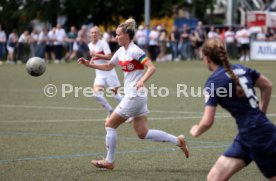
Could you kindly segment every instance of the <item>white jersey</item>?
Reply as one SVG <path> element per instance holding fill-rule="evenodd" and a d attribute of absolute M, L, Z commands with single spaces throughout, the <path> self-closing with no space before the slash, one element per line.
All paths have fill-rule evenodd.
<path fill-rule="evenodd" d="M 123 48 L 125 47 L 120 47 L 113 56 L 111 60 L 111 63 L 115 65 L 119 65 L 124 73 L 124 87 L 125 95 L 127 95 L 136 96 L 137 94 L 134 87 L 137 82 L 143 76 L 144 72 L 144 63 L 146 63 L 150 59 L 146 56 L 145 52 L 132 42 L 129 45 L 128 49 Z"/>
<path fill-rule="evenodd" d="M 6 40 L 6 35 L 5 31 L 1 31 L 0 29 L 0 43 L 5 43 L 7 39 Z"/>
<path fill-rule="evenodd" d="M 93 51 L 97 53 L 98 54 L 106 55 L 111 54 L 111 51 L 106 41 L 102 40 L 98 40 L 96 44 L 93 44 L 91 41 L 88 45 L 90 51 Z M 110 71 L 104 71 L 96 69 L 95 71 L 96 73 L 96 77 L 103 78 L 113 76 L 117 76 L 115 69 L 113 69 Z M 94 64 L 106 64 L 107 62 L 107 60 L 101 59 L 97 57 L 93 57 L 92 59 L 94 62 Z"/>
<path fill-rule="evenodd" d="M 236 38 L 239 43 L 242 44 L 249 44 L 250 42 L 250 31 L 244 28 L 240 30 L 236 33 Z"/>
<path fill-rule="evenodd" d="M 224 34 L 225 39 L 226 43 L 234 43 L 235 41 L 235 32 L 233 31 L 227 30 Z"/>
<path fill-rule="evenodd" d="M 211 39 L 220 38 L 219 34 L 217 32 L 211 31 L 207 34 L 207 35 L 209 39 Z"/>
<path fill-rule="evenodd" d="M 147 39 L 147 34 L 145 30 L 138 30 L 136 33 L 135 37 L 137 41 L 137 44 L 140 45 L 145 45 L 147 42 L 146 43 Z"/>

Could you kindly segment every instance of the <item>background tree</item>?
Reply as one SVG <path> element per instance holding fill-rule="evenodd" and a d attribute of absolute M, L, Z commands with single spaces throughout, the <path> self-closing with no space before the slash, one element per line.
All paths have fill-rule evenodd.
<path fill-rule="evenodd" d="M 129 18 L 130 16 L 136 19 L 138 23 L 142 22 L 144 19 L 144 0 L 84 0 L 7 0 L 1 0 L 0 6 L 3 8 L 0 11 L 0 25 L 1 23 L 8 32 L 13 28 L 16 28 L 21 31 L 30 27 L 29 22 L 35 19 L 50 23 L 51 25 L 55 25 L 58 16 L 66 16 L 67 18 L 66 27 L 73 25 L 79 26 L 86 23 L 91 22 L 97 25 L 103 25 L 106 27 L 120 23 L 121 18 Z M 175 10 L 185 7 L 188 9 L 193 16 L 204 21 L 206 17 L 206 9 L 208 8 L 212 10 L 214 0 L 151 0 L 151 18 L 158 18 L 166 16 L 172 17 Z"/>

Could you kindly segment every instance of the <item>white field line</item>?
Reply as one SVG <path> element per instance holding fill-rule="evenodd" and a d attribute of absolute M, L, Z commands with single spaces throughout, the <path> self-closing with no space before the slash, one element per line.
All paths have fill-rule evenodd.
<path fill-rule="evenodd" d="M 42 92 L 43 94 L 43 89 L 0 89 L 0 92 Z"/>
<path fill-rule="evenodd" d="M 95 108 L 79 107 L 66 107 L 50 106 L 39 106 L 23 105 L 10 105 L 0 104 L 0 107 L 5 108 L 18 108 L 35 109 L 47 109 L 64 110 L 75 110 L 92 111 L 103 111 L 103 109 L 99 108 Z"/>
<path fill-rule="evenodd" d="M 96 108 L 78 107 L 68 107 L 50 106 L 41 106 L 23 105 L 12 105 L 0 104 L 0 108 L 18 108 L 35 109 L 46 109 L 63 110 L 74 110 L 91 111 L 106 111 L 102 108 Z M 202 112 L 192 112 L 182 111 L 164 110 L 150 110 L 150 112 L 160 113 L 164 113 L 181 114 L 198 114 L 202 115 Z M 216 113 L 219 115 L 228 115 L 230 114 L 224 113 Z"/>
<path fill-rule="evenodd" d="M 64 119 L 58 120 L 59 119 L 53 120 L 8 120 L 0 121 L 0 123 L 41 123 L 58 122 L 103 122 L 106 120 L 103 118 L 96 118 L 94 119 L 70 119 L 62 120 Z M 148 117 L 149 121 L 154 120 L 156 121 L 161 120 L 159 121 L 166 120 L 172 120 L 170 121 L 178 120 L 195 119 L 199 119 L 202 117 L 200 116 L 184 116 L 182 117 Z M 216 116 L 216 118 L 228 118 L 232 116 L 230 116 Z"/>
<path fill-rule="evenodd" d="M 0 121 L 0 123 L 49 123 L 66 122 L 103 122 L 106 120 L 102 118 L 96 118 L 94 119 L 65 119 L 67 120 L 62 119 L 58 120 L 59 119 L 53 120 L 8 120 Z M 156 121 L 164 121 L 168 120 L 172 121 L 183 120 L 198 119 L 198 120 L 202 117 L 200 116 L 184 116 L 182 117 L 148 117 L 149 121 L 153 120 Z M 222 116 L 219 115 L 215 117 L 217 118 L 215 119 L 231 118 L 231 116 Z M 268 117 L 276 117 L 276 114 L 268 114 Z"/>
<path fill-rule="evenodd" d="M 67 107 L 47 106 L 39 106 L 19 105 L 8 105 L 0 104 L 0 108 L 16 108 L 37 109 L 45 109 L 66 110 L 72 110 L 93 111 L 103 111 L 105 110 L 99 108 L 95 108 L 71 107 Z M 172 120 L 170 121 L 177 120 L 198 119 L 202 118 L 202 112 L 191 112 L 173 111 L 155 110 L 151 110 L 151 112 L 162 113 L 183 114 L 196 114 L 195 116 L 191 116 L 191 115 L 187 116 L 183 115 L 184 116 L 167 117 L 161 116 L 163 117 L 150 117 L 149 115 L 149 120 L 160 120 L 158 121 L 167 120 Z M 0 123 L 40 123 L 61 122 L 102 122 L 106 120 L 102 118 L 95 118 L 93 119 L 70 119 L 62 120 L 64 119 L 46 120 L 4 120 L 0 121 Z M 217 113 L 216 119 L 224 118 L 228 118 L 232 117 L 229 114 L 225 113 Z M 270 113 L 272 114 L 267 114 L 268 117 L 276 117 L 276 113 Z"/>

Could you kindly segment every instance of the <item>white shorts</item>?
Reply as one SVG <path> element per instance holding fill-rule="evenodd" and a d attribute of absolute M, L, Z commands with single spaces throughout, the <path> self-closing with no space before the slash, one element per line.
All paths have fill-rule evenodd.
<path fill-rule="evenodd" d="M 14 54 L 14 47 L 8 46 L 7 47 L 8 52 L 12 54 L 13 52 Z"/>
<path fill-rule="evenodd" d="M 131 117 L 135 118 L 136 117 L 147 115 L 149 112 L 147 105 L 147 97 L 142 97 L 138 96 L 134 97 L 130 97 L 124 96 L 124 97 L 117 107 L 116 106 L 115 112 L 119 115 L 127 119 L 127 118 Z"/>
<path fill-rule="evenodd" d="M 79 47 L 77 42 L 74 42 L 73 45 L 73 51 L 78 51 Z"/>
<path fill-rule="evenodd" d="M 120 82 L 117 76 L 112 76 L 108 77 L 96 77 L 94 80 L 94 85 L 99 85 L 110 88 L 115 88 L 120 87 Z"/>

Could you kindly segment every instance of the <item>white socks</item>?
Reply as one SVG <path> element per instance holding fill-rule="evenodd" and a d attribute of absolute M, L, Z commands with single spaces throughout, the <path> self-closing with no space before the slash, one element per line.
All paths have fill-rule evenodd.
<path fill-rule="evenodd" d="M 116 129 L 108 127 L 106 127 L 106 148 L 107 150 L 106 161 L 110 163 L 113 163 L 115 158 L 115 152 L 117 141 L 117 134 Z M 158 142 L 170 142 L 176 145 L 178 145 L 178 140 L 176 136 L 169 134 L 163 131 L 150 129 L 147 134 L 145 138 L 145 139 L 152 140 Z"/>
<path fill-rule="evenodd" d="M 97 102 L 101 104 L 109 113 L 109 114 L 113 112 L 113 108 L 112 107 L 107 100 L 102 94 L 102 92 L 95 92 L 94 95 L 95 99 L 96 97 Z M 120 103 L 123 97 L 118 93 L 115 95 L 114 96 L 114 100 L 115 98 L 116 102 Z"/>
<path fill-rule="evenodd" d="M 120 103 L 123 97 L 118 93 L 114 95 L 114 100 L 115 98 L 116 102 Z"/>
<path fill-rule="evenodd" d="M 94 97 L 96 98 L 97 102 L 99 102 L 109 113 L 113 111 L 113 109 L 107 100 L 102 94 L 103 93 L 94 93 Z"/>
<path fill-rule="evenodd" d="M 170 142 L 176 145 L 178 145 L 178 140 L 176 136 L 170 134 L 160 130 L 156 130 L 150 129 L 149 130 L 146 135 L 145 139 L 154 140 L 152 141 L 161 142 Z"/>
<path fill-rule="evenodd" d="M 107 151 L 106 160 L 107 162 L 112 163 L 114 162 L 115 152 L 115 150 L 117 142 L 117 134 L 116 129 L 110 128 L 111 127 L 107 127 L 105 128 L 107 133 L 106 134 L 106 147 Z"/>

